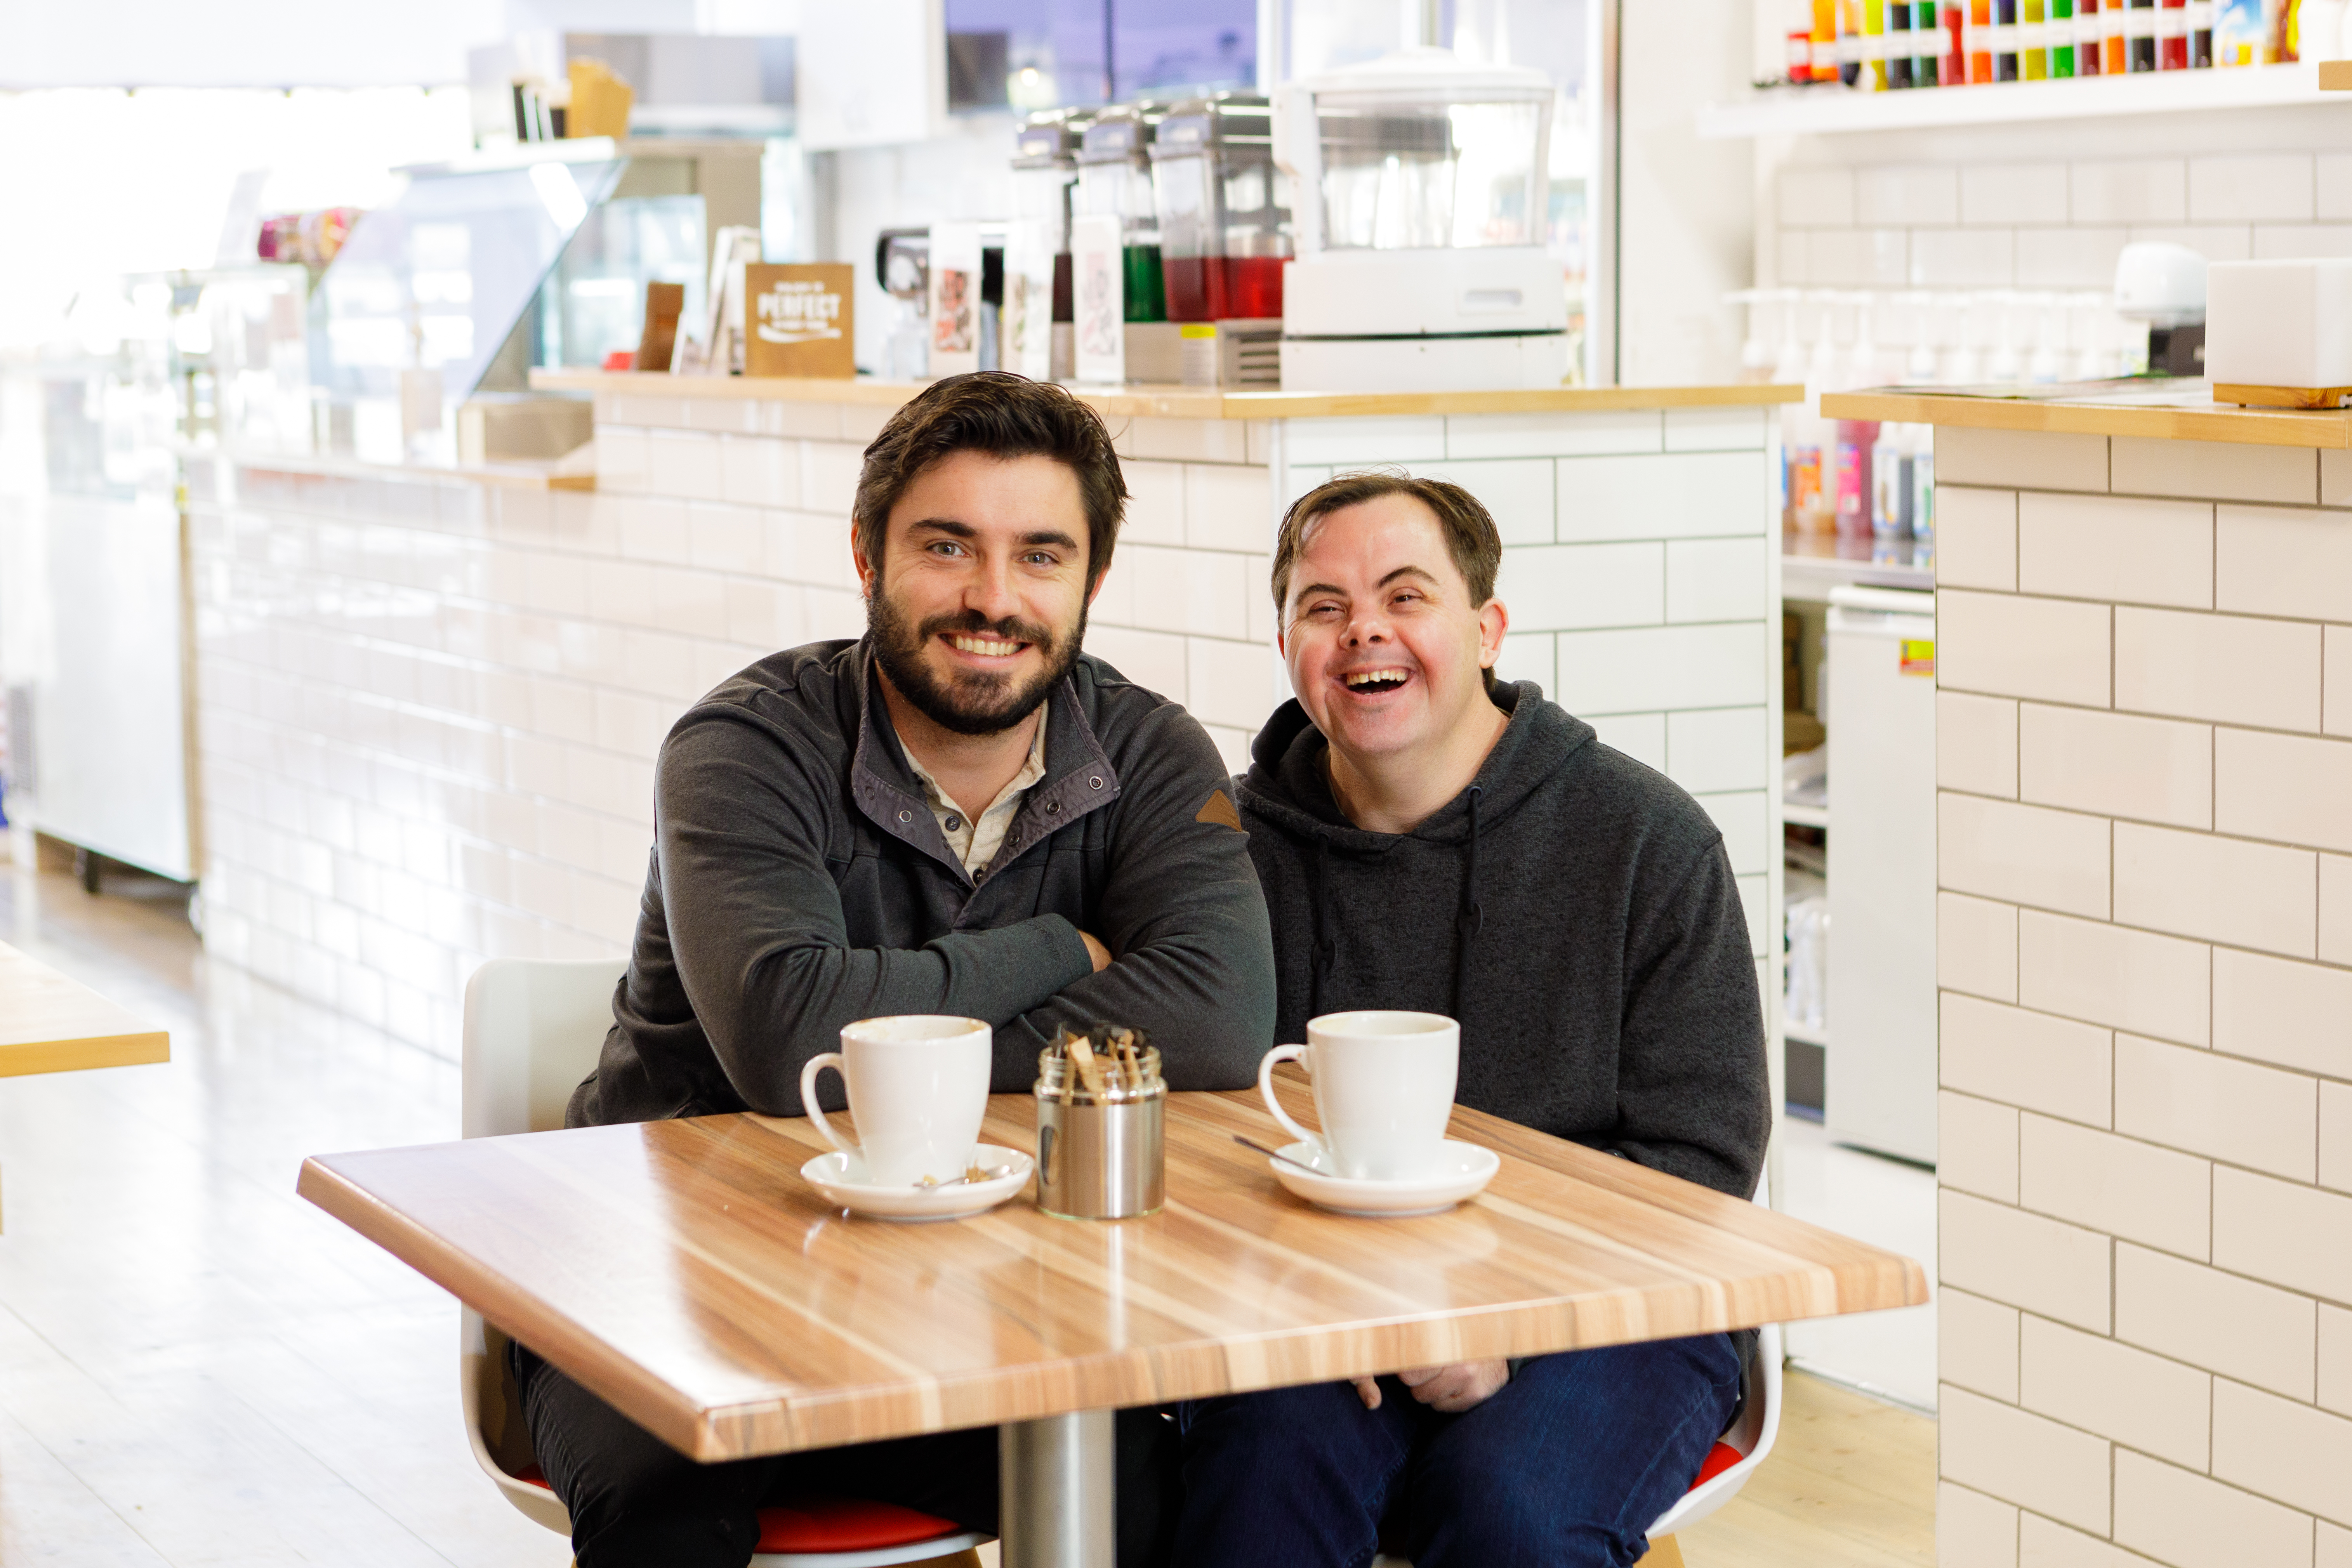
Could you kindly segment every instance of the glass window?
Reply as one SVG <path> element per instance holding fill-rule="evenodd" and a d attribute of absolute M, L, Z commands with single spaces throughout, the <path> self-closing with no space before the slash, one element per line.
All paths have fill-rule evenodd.
<path fill-rule="evenodd" d="M 1192 91 L 1254 86 L 1256 68 L 1256 0 L 945 0 L 950 108 L 961 109 L 1010 108 L 1025 110 L 1185 95 Z"/>

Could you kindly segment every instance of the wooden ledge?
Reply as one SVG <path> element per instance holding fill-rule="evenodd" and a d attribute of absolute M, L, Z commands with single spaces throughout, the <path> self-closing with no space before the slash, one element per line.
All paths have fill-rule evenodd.
<path fill-rule="evenodd" d="M 2121 402 L 1970 396 L 1894 389 L 1822 395 L 1822 415 L 1840 419 L 1906 422 L 1997 430 L 2061 433 L 2326 449 L 2352 449 L 2352 411 L 2305 411 L 2243 407 L 2212 402 L 2200 382 L 2195 394 L 2182 394 L 2177 401 Z"/>
<path fill-rule="evenodd" d="M 1702 407 L 1771 406 L 1802 400 L 1802 387 L 1769 384 L 1668 387 L 1570 387 L 1451 392 L 1370 393 L 1247 392 L 1160 385 L 1107 388 L 1072 387 L 1078 396 L 1107 416 L 1243 420 L 1320 417 L 1586 412 Z M 929 384 L 874 378 L 830 379 L 699 375 L 541 368 L 530 374 L 532 389 L 663 398 L 761 400 L 897 408 Z"/>

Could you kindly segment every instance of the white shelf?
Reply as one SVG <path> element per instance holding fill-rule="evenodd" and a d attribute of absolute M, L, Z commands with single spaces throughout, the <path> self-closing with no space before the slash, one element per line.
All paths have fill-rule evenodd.
<path fill-rule="evenodd" d="M 1820 1030 L 1811 1029 L 1783 1017 L 1783 1035 L 1786 1039 L 1826 1048 L 1829 1039 L 1825 1029 Z"/>
<path fill-rule="evenodd" d="M 1826 603 L 1832 587 L 1856 584 L 1931 592 L 1935 585 L 1932 568 L 1841 557 L 1783 552 L 1782 559 L 1782 599 Z"/>
<path fill-rule="evenodd" d="M 2345 102 L 2345 98 L 2321 89 L 2318 66 L 2291 64 L 1876 92 L 1822 86 L 1772 89 L 1746 101 L 1705 107 L 1696 113 L 1697 135 L 1711 140 L 2020 122 Z"/>
<path fill-rule="evenodd" d="M 1815 806 L 1801 805 L 1783 800 L 1783 818 L 1785 824 L 1811 827 L 1826 830 L 1830 827 L 1830 817 L 1827 806 Z"/>

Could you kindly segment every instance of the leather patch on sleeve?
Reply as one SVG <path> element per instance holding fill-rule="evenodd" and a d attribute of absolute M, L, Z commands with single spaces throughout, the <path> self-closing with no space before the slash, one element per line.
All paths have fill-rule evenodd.
<path fill-rule="evenodd" d="M 1244 831 L 1234 805 L 1223 789 L 1214 790 L 1194 818 L 1196 822 L 1223 826 L 1238 831 Z"/>

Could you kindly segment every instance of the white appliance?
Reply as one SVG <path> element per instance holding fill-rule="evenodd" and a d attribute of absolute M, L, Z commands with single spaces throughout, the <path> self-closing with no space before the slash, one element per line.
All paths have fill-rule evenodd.
<path fill-rule="evenodd" d="M 1296 258 L 1285 267 L 1281 384 L 1291 390 L 1412 391 L 1559 385 L 1569 369 L 1568 304 L 1561 263 L 1545 249 L 1554 85 L 1539 69 L 1463 63 L 1449 50 L 1424 46 L 1286 84 L 1273 98 L 1275 157 L 1294 180 Z"/>
<path fill-rule="evenodd" d="M 1828 958 L 1824 1121 L 1835 1141 L 1930 1164 L 1937 1158 L 1937 1046 L 1936 971 L 1934 594 L 1842 585 L 1832 590 L 1827 621 L 1830 941 Z"/>

